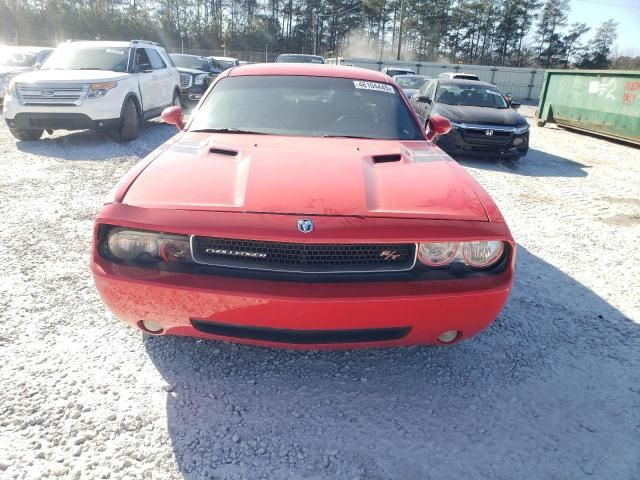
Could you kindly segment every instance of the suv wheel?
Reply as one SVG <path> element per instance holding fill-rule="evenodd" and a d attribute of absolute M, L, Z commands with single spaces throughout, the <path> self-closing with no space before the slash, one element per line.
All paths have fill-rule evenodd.
<path fill-rule="evenodd" d="M 12 135 L 17 139 L 23 141 L 35 141 L 40 139 L 44 133 L 44 129 L 21 129 L 9 128 Z"/>
<path fill-rule="evenodd" d="M 134 100 L 129 98 L 125 103 L 122 110 L 121 119 L 121 124 L 118 132 L 119 140 L 122 141 L 130 141 L 135 139 L 138 137 L 139 123 L 139 118 L 137 109 Z"/>
<path fill-rule="evenodd" d="M 180 94 L 177 92 L 174 93 L 173 101 L 172 105 L 175 106 L 182 107 L 181 98 Z"/>

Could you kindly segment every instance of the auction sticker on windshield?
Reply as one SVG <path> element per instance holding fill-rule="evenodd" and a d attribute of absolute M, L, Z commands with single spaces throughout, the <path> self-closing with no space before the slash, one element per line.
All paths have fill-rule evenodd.
<path fill-rule="evenodd" d="M 360 81 L 354 80 L 354 86 L 358 89 L 362 89 L 378 91 L 393 94 L 395 93 L 394 88 L 390 85 L 386 84 L 367 81 Z"/>

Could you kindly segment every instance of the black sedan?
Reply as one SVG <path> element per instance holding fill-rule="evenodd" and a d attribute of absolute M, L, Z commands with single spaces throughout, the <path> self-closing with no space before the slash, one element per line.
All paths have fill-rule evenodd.
<path fill-rule="evenodd" d="M 529 142 L 529 123 L 514 109 L 518 104 L 514 102 L 510 105 L 500 91 L 492 84 L 478 81 L 455 79 L 434 79 L 424 85 L 411 98 L 411 104 L 418 114 L 427 122 L 430 116 L 436 114 L 446 117 L 452 122 L 452 128 L 449 134 L 439 137 L 437 145 L 451 155 L 473 155 L 506 157 L 517 159 L 527 154 Z"/>
<path fill-rule="evenodd" d="M 194 102 L 198 102 L 212 81 L 221 72 L 217 68 L 213 67 L 207 58 L 194 55 L 180 54 L 171 54 L 170 57 L 180 74 L 180 84 L 182 100 L 183 103 Z"/>

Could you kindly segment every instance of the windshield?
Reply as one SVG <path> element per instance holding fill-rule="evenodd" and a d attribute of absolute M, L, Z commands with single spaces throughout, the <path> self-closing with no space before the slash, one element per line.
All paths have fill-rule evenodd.
<path fill-rule="evenodd" d="M 199 57 L 188 55 L 172 54 L 170 56 L 176 66 L 177 67 L 205 71 L 210 71 L 209 61 L 205 59 Z"/>
<path fill-rule="evenodd" d="M 4 51 L 0 52 L 0 65 L 16 67 L 29 67 L 33 65 L 35 61 L 37 53 L 35 52 L 17 48 L 11 48 L 7 49 L 3 49 Z"/>
<path fill-rule="evenodd" d="M 430 79 L 427 77 L 417 76 L 401 75 L 403 76 L 398 76 L 395 80 L 401 88 L 410 89 L 419 89 L 425 82 Z"/>
<path fill-rule="evenodd" d="M 317 56 L 303 55 L 284 55 L 278 57 L 276 61 L 278 63 L 312 63 L 323 64 L 324 62 L 322 58 Z"/>
<path fill-rule="evenodd" d="M 358 81 L 340 78 L 293 76 L 245 76 L 241 77 L 227 77 L 218 83 L 200 107 L 189 130 L 250 132 L 267 134 L 318 137 L 349 137 L 402 140 L 424 140 L 421 131 L 409 109 L 396 89 L 388 84 Z"/>
<path fill-rule="evenodd" d="M 54 51 L 44 63 L 41 69 L 46 70 L 54 69 L 71 70 L 102 70 L 119 72 L 123 72 L 127 70 L 129 47 L 82 47 L 69 45 L 60 47 Z"/>
<path fill-rule="evenodd" d="M 220 70 L 222 71 L 226 70 L 235 66 L 235 62 L 231 60 L 227 60 L 215 59 L 215 63 L 219 66 Z"/>
<path fill-rule="evenodd" d="M 472 106 L 494 108 L 508 108 L 505 100 L 500 92 L 495 88 L 479 85 L 462 85 L 446 84 L 440 86 L 437 93 L 436 102 L 450 105 L 465 106 Z"/>

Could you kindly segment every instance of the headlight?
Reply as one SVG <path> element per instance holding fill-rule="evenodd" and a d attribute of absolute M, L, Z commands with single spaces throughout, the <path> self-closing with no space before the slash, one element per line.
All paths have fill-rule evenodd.
<path fill-rule="evenodd" d="M 455 257 L 459 247 L 459 243 L 448 242 L 446 243 L 423 243 L 419 244 L 418 256 L 421 262 L 430 266 L 443 266 L 451 262 Z"/>
<path fill-rule="evenodd" d="M 195 78 L 195 85 L 202 85 L 205 79 L 207 78 L 208 74 L 197 74 Z"/>
<path fill-rule="evenodd" d="M 108 256 L 120 261 L 151 262 L 192 262 L 189 237 L 185 235 L 178 235 L 134 230 L 122 228 L 113 228 L 107 235 L 103 247 Z"/>
<path fill-rule="evenodd" d="M 16 92 L 16 83 L 14 79 L 11 79 L 8 86 L 6 90 L 6 95 L 9 96 L 15 96 Z"/>
<path fill-rule="evenodd" d="M 103 83 L 95 83 L 90 85 L 88 91 L 87 98 L 96 99 L 101 98 L 107 94 L 109 90 L 114 88 L 119 84 L 116 82 L 107 82 Z"/>
<path fill-rule="evenodd" d="M 462 254 L 465 262 L 472 267 L 481 268 L 490 266 L 496 263 L 500 258 L 504 249 L 504 244 L 500 241 L 476 241 L 474 242 L 464 242 L 462 249 Z"/>
<path fill-rule="evenodd" d="M 526 133 L 529 129 L 529 125 L 528 124 L 526 125 L 514 128 L 514 134 L 516 134 L 518 135 Z"/>
<path fill-rule="evenodd" d="M 422 264 L 432 267 L 444 267 L 453 263 L 458 263 L 465 264 L 473 268 L 488 268 L 494 265 L 502 259 L 505 248 L 503 241 L 488 241 L 452 242 L 424 242 L 419 244 L 418 249 L 418 258 Z"/>

